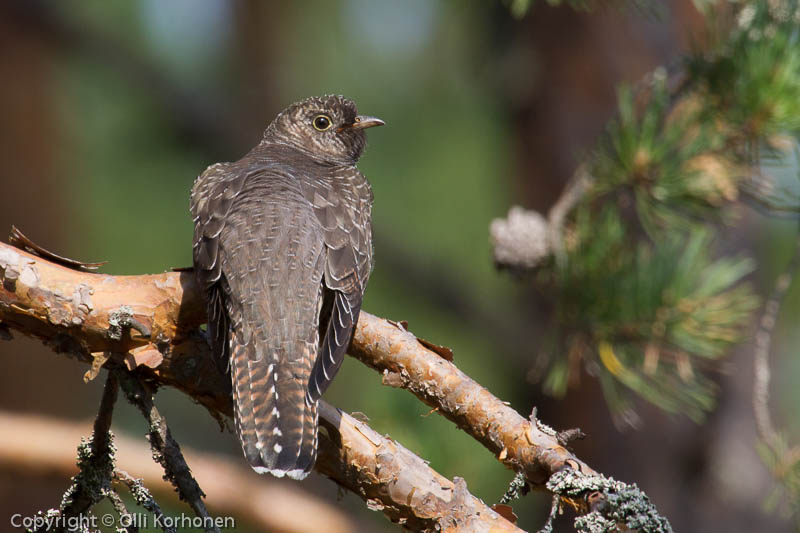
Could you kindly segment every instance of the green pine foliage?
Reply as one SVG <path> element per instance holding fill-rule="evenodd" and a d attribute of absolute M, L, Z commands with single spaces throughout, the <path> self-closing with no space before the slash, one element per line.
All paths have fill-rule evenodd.
<path fill-rule="evenodd" d="M 745 278 L 755 268 L 752 260 L 715 250 L 715 236 L 725 224 L 734 222 L 744 194 L 754 194 L 753 179 L 763 158 L 780 159 L 785 155 L 774 140 L 788 138 L 795 147 L 800 128 L 800 12 L 796 1 L 719 2 L 707 5 L 709 47 L 686 59 L 678 83 L 659 68 L 643 88 L 620 88 L 618 112 L 590 160 L 591 187 L 573 211 L 563 236 L 567 260 L 553 262 L 539 271 L 539 284 L 551 292 L 558 332 L 545 355 L 545 386 L 551 393 L 562 394 L 583 368 L 598 378 L 612 413 L 622 422 L 635 423 L 634 399 L 638 396 L 670 412 L 684 413 L 698 422 L 714 405 L 713 372 L 731 347 L 751 331 L 752 315 L 760 302 Z"/>
<path fill-rule="evenodd" d="M 758 443 L 757 450 L 762 460 L 778 483 L 768 494 L 764 505 L 768 511 L 778 511 L 788 516 L 794 516 L 796 526 L 800 529 L 800 457 L 800 447 L 791 445 L 785 435 L 777 434 L 774 442 L 768 443 L 762 441 Z"/>
<path fill-rule="evenodd" d="M 704 120 L 692 100 L 686 100 L 670 113 L 671 100 L 666 87 L 665 74 L 660 70 L 654 75 L 652 90 L 644 110 L 640 112 L 636 109 L 633 91 L 626 86 L 619 90 L 619 117 L 608 126 L 608 133 L 596 155 L 593 172 L 596 178 L 594 195 L 627 193 L 631 196 L 640 222 L 648 233 L 654 236 L 664 232 L 691 230 L 697 221 L 708 220 L 730 215 L 718 206 L 736 198 L 736 178 L 729 167 L 713 158 L 725 142 L 710 122 Z"/>
<path fill-rule="evenodd" d="M 556 272 L 557 298 L 557 322 L 561 325 L 563 342 L 554 353 L 567 353 L 566 357 L 554 357 L 545 384 L 550 392 L 563 395 L 578 358 L 599 378 L 611 411 L 622 420 L 633 420 L 630 390 L 670 412 L 683 413 L 698 421 L 713 405 L 713 382 L 702 373 L 711 362 L 724 356 L 731 344 L 741 340 L 745 324 L 758 302 L 748 284 L 740 282 L 754 267 L 749 258 L 712 257 L 712 238 L 709 229 L 699 227 L 686 235 L 678 234 L 655 245 L 645 238 L 635 244 L 618 210 L 610 205 L 599 211 L 587 208 L 578 210 L 574 232 L 588 237 L 571 251 L 564 266 Z"/>
<path fill-rule="evenodd" d="M 735 24 L 727 42 L 720 43 L 718 53 L 711 55 L 696 55 L 689 60 L 689 75 L 702 90 L 705 107 L 706 121 L 717 120 L 727 124 L 730 136 L 752 140 L 769 136 L 800 133 L 800 28 L 800 9 L 797 0 L 758 0 L 744 3 L 738 10 Z"/>

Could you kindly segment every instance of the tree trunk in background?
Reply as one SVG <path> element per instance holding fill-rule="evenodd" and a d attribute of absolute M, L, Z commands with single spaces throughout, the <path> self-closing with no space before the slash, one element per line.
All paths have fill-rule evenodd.
<path fill-rule="evenodd" d="M 289 8 L 282 3 L 247 0 L 233 3 L 233 49 L 232 60 L 236 68 L 238 99 L 237 117 L 239 144 L 242 150 L 241 156 L 259 141 L 267 125 L 288 102 L 282 102 L 276 84 L 274 64 L 276 54 L 280 54 L 283 48 L 279 42 L 282 25 L 285 21 Z"/>
<path fill-rule="evenodd" d="M 26 22 L 0 8 L 0 80 L 0 115 L 3 123 L 0 129 L 0 238 L 7 239 L 12 223 L 42 246 L 58 250 L 64 242 L 63 222 L 69 216 L 60 197 L 65 186 L 59 175 L 59 151 L 63 149 L 54 99 L 58 90 L 52 58 L 54 51 L 49 43 L 39 39 L 37 33 L 26 31 Z M 17 412 L 42 412 L 57 416 L 62 416 L 94 411 L 95 388 L 81 385 L 81 370 L 67 360 L 57 357 L 39 342 L 16 335 L 13 341 L 0 341 L 0 358 L 3 375 L 14 377 L 4 380 L 0 393 L 0 407 Z M 6 518 L 15 513 L 29 515 L 60 500 L 67 481 L 61 478 L 31 477 L 22 472 L 0 470 L 0 516 Z M 26 357 L 5 357 L 1 354 L 11 352 L 24 353 Z"/>
<path fill-rule="evenodd" d="M 58 125 L 57 109 L 53 99 L 57 95 L 58 85 L 51 60 L 52 50 L 48 43 L 38 40 L 35 33 L 26 32 L 24 26 L 12 17 L 0 15 L 0 79 L 16 81 L 12 83 L 0 83 L 0 116 L 4 117 L 0 132 L 0 160 L 3 164 L 0 180 L 0 237 L 5 241 L 13 223 L 36 242 L 57 251 L 65 238 L 63 221 L 69 218 L 69 213 L 64 211 L 62 195 L 66 186 L 60 178 L 58 164 L 59 152 L 64 149 Z M 56 414 L 69 413 L 91 395 L 89 391 L 75 391 L 75 385 L 65 376 L 78 375 L 69 363 L 56 371 L 52 365 L 52 352 L 38 343 L 16 338 L 13 342 L 0 344 L 0 350 L 23 350 L 30 353 L 30 359 L 3 358 L 3 372 L 18 377 L 7 381 L 0 391 L 0 402 L 4 407 L 22 411 L 41 410 Z M 40 371 L 42 358 L 48 358 L 47 374 L 43 376 Z"/>

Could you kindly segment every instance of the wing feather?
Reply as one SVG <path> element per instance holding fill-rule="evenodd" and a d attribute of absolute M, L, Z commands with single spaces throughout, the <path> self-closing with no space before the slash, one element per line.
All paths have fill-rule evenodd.
<path fill-rule="evenodd" d="M 321 319 L 323 338 L 320 353 L 314 364 L 309 382 L 308 401 L 317 401 L 328 387 L 341 366 L 359 316 L 363 295 L 371 269 L 372 247 L 371 211 L 372 193 L 364 177 L 353 166 L 329 182 L 322 180 L 311 182 L 304 192 L 307 199 L 312 203 L 315 214 L 324 230 L 326 257 L 324 281 L 326 298 L 329 305 L 324 305 Z"/>

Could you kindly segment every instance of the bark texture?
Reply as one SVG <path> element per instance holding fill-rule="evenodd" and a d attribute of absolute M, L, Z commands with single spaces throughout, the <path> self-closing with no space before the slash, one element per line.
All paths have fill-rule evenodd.
<path fill-rule="evenodd" d="M 135 276 L 116 276 L 84 272 L 64 267 L 0 242 L 0 339 L 10 337 L 12 329 L 41 340 L 55 351 L 92 365 L 85 379 L 96 376 L 101 366 L 126 367 L 137 372 L 154 386 L 167 385 L 178 388 L 206 407 L 214 417 L 232 416 L 231 399 L 227 392 L 225 377 L 217 370 L 204 335 L 198 329 L 205 321 L 204 303 L 191 271 Z M 468 491 L 462 478 L 451 481 L 431 469 L 425 461 L 387 437 L 380 436 L 369 427 L 323 401 L 320 405 L 320 456 L 315 469 L 363 498 L 371 509 L 382 511 L 389 518 L 416 530 L 435 530 L 520 531 Z M 370 325 L 394 336 L 386 343 L 418 343 L 416 338 L 386 321 L 362 312 L 352 349 L 369 353 L 362 337 Z M 475 397 L 473 401 L 483 401 L 484 397 Z M 451 372 L 460 374 L 452 364 Z M 430 357 L 440 357 L 429 350 Z"/>

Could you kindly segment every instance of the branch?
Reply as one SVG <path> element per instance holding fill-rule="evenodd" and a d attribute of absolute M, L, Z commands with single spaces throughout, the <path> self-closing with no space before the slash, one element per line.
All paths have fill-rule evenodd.
<path fill-rule="evenodd" d="M 415 336 L 399 325 L 363 312 L 364 318 L 359 319 L 350 353 L 361 361 L 383 373 L 385 384 L 405 388 L 481 443 L 509 468 L 523 471 L 527 480 L 535 486 L 542 488 L 552 474 L 568 467 L 589 475 L 597 474 L 558 442 L 558 433 L 537 421 L 526 419 L 438 354 L 425 347 Z"/>
<path fill-rule="evenodd" d="M 755 339 L 754 360 L 753 406 L 758 436 L 761 441 L 761 456 L 773 476 L 783 487 L 789 503 L 794 507 L 793 513 L 797 519 L 800 514 L 798 500 L 800 496 L 800 445 L 791 442 L 787 436 L 775 427 L 769 407 L 771 374 L 769 361 L 773 334 L 783 302 L 800 266 L 800 237 L 795 242 L 794 252 L 789 262 L 775 281 L 771 296 L 764 306 Z"/>
<path fill-rule="evenodd" d="M 519 273 L 530 271 L 540 265 L 552 255 L 560 266 L 566 262 L 564 235 L 564 225 L 568 215 L 589 189 L 594 181 L 585 164 L 580 165 L 568 182 L 561 195 L 551 208 L 546 218 L 538 212 L 512 205 L 506 218 L 495 219 L 491 222 L 489 230 L 495 265 L 499 268 L 506 269 Z"/>
<path fill-rule="evenodd" d="M 154 460 L 164 468 L 166 479 L 171 482 L 178 492 L 180 499 L 186 501 L 192 508 L 196 515 L 202 518 L 207 533 L 220 533 L 219 527 L 215 526 L 202 499 L 205 495 L 194 478 L 185 460 L 178 444 L 173 437 L 164 417 L 159 413 L 153 402 L 153 394 L 133 376 L 129 373 L 120 373 L 122 388 L 130 402 L 138 408 L 149 424 L 148 437 L 152 450 Z"/>
<path fill-rule="evenodd" d="M 363 498 L 371 510 L 379 510 L 392 520 L 414 531 L 521 531 L 468 492 L 464 479 L 456 477 L 452 482 L 429 467 L 425 461 L 390 438 L 383 437 L 368 426 L 325 402 L 320 402 L 320 424 L 326 431 L 320 431 L 320 454 L 315 467 L 318 472 L 329 477 Z"/>
<path fill-rule="evenodd" d="M 566 218 L 576 205 L 583 197 L 594 181 L 588 170 L 588 163 L 583 163 L 578 168 L 570 179 L 561 195 L 551 208 L 548 215 L 549 242 L 558 263 L 563 265 L 566 260 L 566 255 L 563 231 Z"/>
<path fill-rule="evenodd" d="M 165 533 L 174 533 L 174 528 L 165 524 L 166 517 L 158 504 L 153 497 L 148 489 L 142 484 L 142 480 L 136 479 L 125 471 L 119 470 L 114 470 L 113 479 L 116 483 L 126 486 L 134 500 L 140 506 L 154 515 L 154 519 L 163 524 L 162 529 Z M 128 515 L 127 509 L 117 511 L 121 517 Z"/>
<path fill-rule="evenodd" d="M 0 242 L 0 321 L 7 327 L 40 339 L 57 352 L 67 354 L 87 363 L 100 360 L 109 368 L 139 368 L 143 375 L 157 384 L 175 386 L 202 404 L 215 416 L 232 416 L 231 397 L 226 394 L 225 378 L 217 370 L 203 335 L 197 328 L 206 321 L 202 297 L 190 272 L 135 276 L 115 276 L 75 271 L 55 264 Z M 519 530 L 466 491 L 463 481 L 451 482 L 434 471 L 422 460 L 389 439 L 376 434 L 364 424 L 322 402 L 320 412 L 321 423 L 328 431 L 320 431 L 320 456 L 315 468 L 341 485 L 355 491 L 373 508 L 382 510 L 388 517 L 418 529 L 447 528 L 448 524 L 482 522 L 478 529 Z M 362 312 L 359 330 L 366 324 L 386 322 Z"/>
<path fill-rule="evenodd" d="M 71 354 L 87 362 L 107 352 L 112 352 L 111 363 L 143 368 L 156 380 L 184 391 L 214 413 L 231 414 L 231 399 L 225 392 L 225 378 L 217 371 L 205 339 L 196 328 L 206 320 L 202 299 L 191 272 L 133 276 L 115 276 L 81 272 L 58 266 L 0 242 L 0 268 L 5 272 L 0 290 L 0 320 L 9 327 L 39 338 L 56 351 Z M 568 466 L 590 474 L 595 473 L 560 444 L 554 432 L 524 418 L 439 355 L 421 344 L 415 336 L 390 322 L 362 311 L 354 336 L 350 352 L 369 366 L 400 377 L 399 384 L 439 411 L 483 444 L 508 466 L 524 468 L 531 483 L 543 487 L 550 475 Z M 119 322 L 120 309 L 128 322 L 136 322 L 149 336 L 129 328 L 121 333 L 110 324 Z M 163 356 L 163 361 L 153 362 L 152 350 Z"/>
<path fill-rule="evenodd" d="M 68 517 L 81 515 L 107 495 L 114 466 L 114 460 L 113 437 L 110 431 L 114 405 L 116 401 L 118 392 L 118 382 L 114 374 L 109 374 L 105 384 L 99 410 L 94 425 L 85 463 L 87 470 L 82 469 L 73 480 L 73 485 L 68 491 L 61 508 L 61 516 Z"/>
<path fill-rule="evenodd" d="M 780 438 L 771 417 L 769 406 L 771 374 L 769 364 L 769 359 L 772 337 L 784 299 L 800 266 L 800 237 L 796 239 L 792 257 L 775 281 L 771 296 L 764 306 L 759 324 L 759 328 L 755 336 L 753 406 L 759 437 L 770 446 L 777 448 Z"/>

